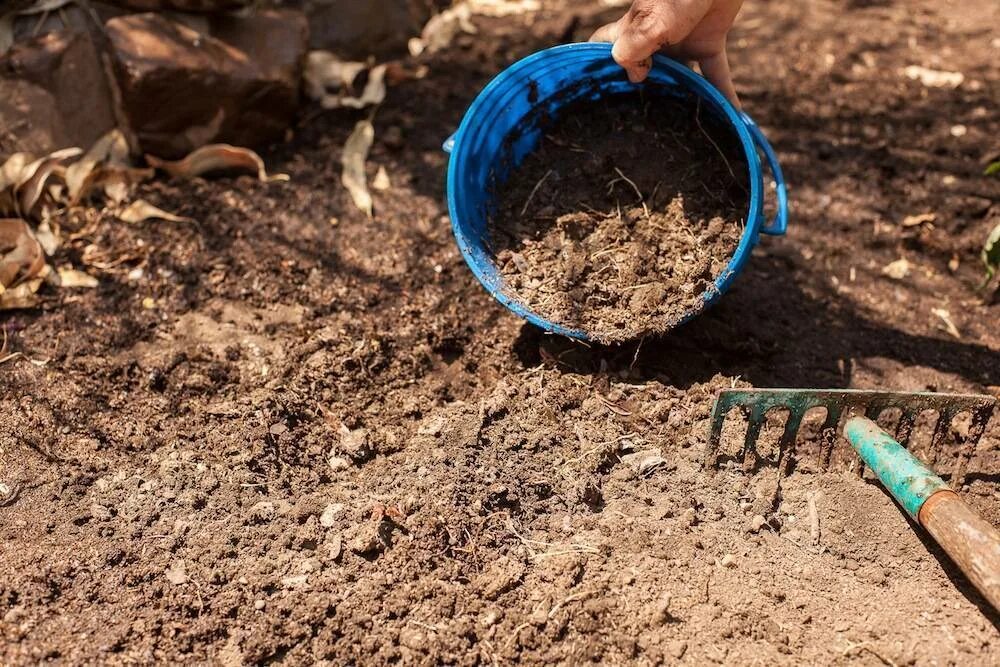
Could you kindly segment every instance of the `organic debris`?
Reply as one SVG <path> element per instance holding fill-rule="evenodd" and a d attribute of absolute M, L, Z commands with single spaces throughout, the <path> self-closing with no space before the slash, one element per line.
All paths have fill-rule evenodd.
<path fill-rule="evenodd" d="M 374 138 L 374 127 L 370 121 L 362 120 L 356 124 L 354 130 L 345 143 L 342 156 L 342 183 L 350 194 L 355 206 L 366 213 L 370 218 L 373 214 L 373 202 L 367 186 L 365 170 L 366 159 Z"/>
<path fill-rule="evenodd" d="M 372 188 L 383 192 L 392 188 L 391 181 L 384 166 L 380 166 L 377 171 L 372 183 Z"/>
<path fill-rule="evenodd" d="M 386 94 L 386 79 L 387 64 L 381 64 L 370 68 L 367 64 L 362 62 L 342 61 L 334 53 L 319 50 L 310 52 L 307 57 L 304 75 L 306 91 L 310 98 L 319 101 L 323 109 L 350 108 L 358 109 L 380 104 L 384 101 Z M 360 95 L 355 94 L 354 83 L 361 73 L 368 72 L 366 82 Z"/>
<path fill-rule="evenodd" d="M 458 34 L 462 33 L 477 34 L 477 29 L 471 21 L 472 12 L 469 3 L 461 3 L 434 16 L 429 20 L 423 29 L 419 38 L 412 38 L 407 45 L 411 55 L 415 57 L 425 52 L 433 54 L 449 46 Z"/>
<path fill-rule="evenodd" d="M 77 287 L 88 288 L 95 288 L 99 283 L 95 277 L 67 266 L 62 268 L 58 269 L 57 273 L 59 278 L 60 287 L 71 288 Z"/>
<path fill-rule="evenodd" d="M 132 224 L 142 222 L 151 219 L 160 219 L 172 222 L 195 222 L 191 218 L 175 215 L 165 211 L 153 205 L 142 199 L 138 199 L 116 215 L 121 221 Z"/>
<path fill-rule="evenodd" d="M 173 161 L 164 160 L 152 155 L 146 155 L 147 162 L 153 167 L 164 171 L 174 178 L 189 179 L 215 172 L 241 171 L 255 174 L 260 181 L 264 182 L 288 180 L 288 175 L 282 174 L 268 175 L 263 161 L 257 153 L 252 150 L 225 144 L 211 144 L 197 149 L 181 160 Z"/>
<path fill-rule="evenodd" d="M 986 269 L 986 282 L 989 282 L 1000 269 L 1000 223 L 992 230 L 985 243 L 981 255 L 981 257 Z"/>
<path fill-rule="evenodd" d="M 909 274 L 912 266 L 910 262 L 904 258 L 900 258 L 885 266 L 882 270 L 883 275 L 895 280 L 904 280 Z"/>
<path fill-rule="evenodd" d="M 22 220 L 16 219 L 0 219 L 0 286 L 5 288 L 12 286 L 18 282 L 32 278 L 40 274 L 45 266 L 44 251 L 26 223 Z"/>
<path fill-rule="evenodd" d="M 910 215 L 905 217 L 902 222 L 902 226 L 906 228 L 919 226 L 925 223 L 933 223 L 936 219 L 936 214 L 932 213 L 922 213 L 924 214 Z"/>
<path fill-rule="evenodd" d="M 944 309 L 934 308 L 931 312 L 941 320 L 943 324 L 942 328 L 953 337 L 957 339 L 961 339 L 961 335 L 959 331 L 951 318 L 949 311 Z"/>
<path fill-rule="evenodd" d="M 918 81 L 927 87 L 940 88 L 956 88 L 964 82 L 964 75 L 960 72 L 955 72 L 936 70 L 919 66 L 912 65 L 904 68 L 903 72 L 908 78 Z"/>

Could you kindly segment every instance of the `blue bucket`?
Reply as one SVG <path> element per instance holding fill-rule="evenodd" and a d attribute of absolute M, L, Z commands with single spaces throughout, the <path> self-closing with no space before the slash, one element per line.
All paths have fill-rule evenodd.
<path fill-rule="evenodd" d="M 584 99 L 628 92 L 640 86 L 655 86 L 667 94 L 696 95 L 708 111 L 727 123 L 738 137 L 749 169 L 750 199 L 743 236 L 728 266 L 705 294 L 706 306 L 725 293 L 750 256 L 759 234 L 784 235 L 787 224 L 787 194 L 783 176 L 774 152 L 752 118 L 733 107 L 715 87 L 688 68 L 664 56 L 656 55 L 646 83 L 630 84 L 623 70 L 613 61 L 609 44 L 579 43 L 554 47 L 531 55 L 508 67 L 488 84 L 469 107 L 456 133 L 445 142 L 444 149 L 450 156 L 447 178 L 448 207 L 456 241 L 471 271 L 494 298 L 516 314 L 544 330 L 582 340 L 588 340 L 587 332 L 563 326 L 539 316 L 507 290 L 489 247 L 487 221 L 494 208 L 490 194 L 494 182 L 503 182 L 509 174 L 539 143 L 542 133 L 537 124 L 546 116 L 557 117 L 560 107 Z M 777 214 L 771 222 L 764 219 L 764 182 L 758 148 L 765 156 L 776 186 Z M 678 325 L 705 310 L 698 307 L 681 319 Z"/>

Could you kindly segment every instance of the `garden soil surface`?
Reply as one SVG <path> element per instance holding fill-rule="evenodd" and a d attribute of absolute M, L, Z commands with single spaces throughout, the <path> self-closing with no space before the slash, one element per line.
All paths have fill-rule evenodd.
<path fill-rule="evenodd" d="M 543 124 L 543 141 L 495 192 L 499 210 L 490 222 L 491 242 L 506 289 L 534 311 L 557 324 L 586 332 L 589 338 L 608 344 L 663 333 L 704 308 L 706 293 L 727 267 L 746 224 L 749 174 L 734 133 L 721 126 L 696 100 L 656 97 L 641 93 L 576 102 L 560 110 L 560 120 Z"/>
<path fill-rule="evenodd" d="M 1000 392 L 1000 305 L 983 302 L 978 250 L 1000 216 L 1000 181 L 980 175 L 1000 151 L 999 7 L 994 0 L 875 2 L 748 2 L 731 38 L 731 57 L 742 101 L 774 143 L 790 183 L 794 217 L 787 238 L 763 238 L 747 270 L 714 308 L 663 338 L 616 347 L 586 346 L 538 332 L 495 303 L 468 272 L 452 239 L 444 205 L 442 144 L 479 88 L 504 65 L 538 48 L 586 35 L 621 11 L 597 2 L 547 2 L 536 15 L 476 20 L 480 31 L 431 58 L 428 77 L 394 86 L 378 114 L 369 175 L 385 166 L 392 187 L 375 193 L 374 219 L 355 210 L 339 183 L 340 149 L 360 115 L 308 112 L 288 142 L 265 152 L 268 168 L 290 174 L 287 184 L 242 178 L 145 185 L 141 196 L 198 224 L 150 222 L 129 226 L 95 210 L 60 222 L 90 230 L 63 245 L 56 259 L 98 275 L 97 289 L 46 291 L 41 309 L 0 315 L 16 357 L 0 367 L 0 664 L 119 662 L 506 664 L 586 663 L 984 665 L 1000 663 L 998 616 L 873 480 L 854 475 L 849 458 L 826 472 L 802 455 L 776 495 L 776 467 L 702 469 L 707 419 L 714 391 L 736 385 Z M 1000 525 L 1000 418 L 994 417 L 958 491 L 989 520 Z M 964 74 L 956 88 L 926 86 L 912 66 Z M 909 269 L 897 280 L 882 269 L 903 257 Z M 926 423 L 913 448 L 929 457 Z M 935 463 L 950 472 L 952 446 Z"/>

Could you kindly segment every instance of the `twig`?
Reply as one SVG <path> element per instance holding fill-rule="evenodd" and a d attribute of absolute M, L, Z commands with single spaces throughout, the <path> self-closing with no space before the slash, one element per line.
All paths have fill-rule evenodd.
<path fill-rule="evenodd" d="M 816 494 L 810 494 L 807 501 L 811 540 L 813 545 L 818 545 L 820 540 L 820 523 L 816 500 Z"/>
<path fill-rule="evenodd" d="M 563 606 L 568 603 L 582 599 L 593 593 L 595 591 L 590 590 L 570 595 L 554 605 L 547 615 L 547 619 L 552 619 L 556 612 Z"/>
<path fill-rule="evenodd" d="M 642 203 L 646 218 L 649 218 L 649 212 L 643 195 L 635 183 L 630 179 L 616 166 L 614 169 L 624 181 L 628 183 L 633 189 L 637 195 L 640 203 Z M 613 184 L 616 181 L 612 181 Z"/>
<path fill-rule="evenodd" d="M 550 168 L 546 173 L 535 185 L 528 197 L 520 213 L 521 217 L 525 215 L 530 204 L 535 195 L 541 186 L 545 181 L 553 172 Z"/>
<path fill-rule="evenodd" d="M 700 121 L 700 110 L 701 102 L 699 98 L 696 108 L 696 112 L 695 119 L 699 129 L 709 141 L 720 155 L 733 179 L 745 192 L 745 188 L 736 176 L 728 160 L 722 150 L 710 135 L 706 131 L 703 127 Z"/>

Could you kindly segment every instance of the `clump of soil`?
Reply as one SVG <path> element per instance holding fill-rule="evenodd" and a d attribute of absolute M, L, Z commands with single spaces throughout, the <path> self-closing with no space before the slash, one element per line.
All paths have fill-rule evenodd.
<path fill-rule="evenodd" d="M 538 147 L 496 191 L 498 209 L 489 226 L 498 264 L 508 289 L 542 316 L 569 327 L 583 330 L 599 342 L 612 343 L 665 332 L 677 324 L 686 314 L 704 307 L 705 295 L 727 266 L 742 234 L 748 202 L 747 168 L 735 137 L 695 100 L 651 96 L 635 93 L 568 105 L 544 136 Z"/>

